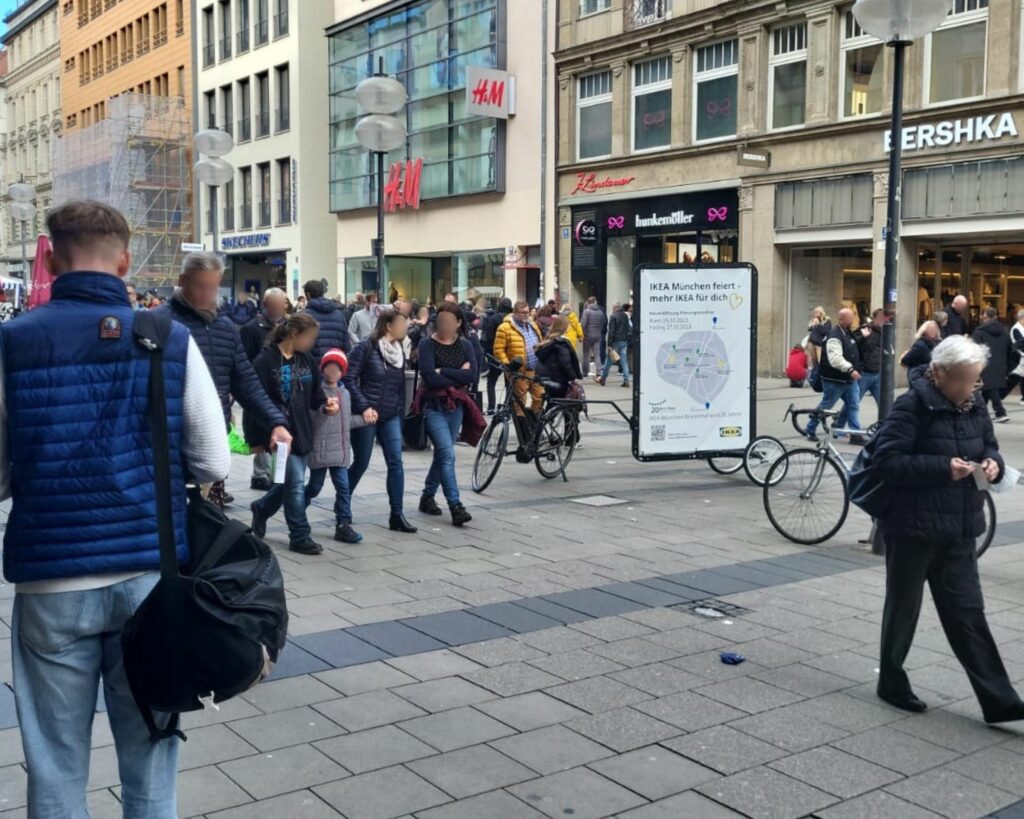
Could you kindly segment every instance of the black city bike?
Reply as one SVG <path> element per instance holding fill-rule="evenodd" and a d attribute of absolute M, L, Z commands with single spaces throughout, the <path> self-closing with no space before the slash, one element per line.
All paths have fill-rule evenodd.
<path fill-rule="evenodd" d="M 559 476 L 568 481 L 565 471 L 572 458 L 579 440 L 579 416 L 585 402 L 579 400 L 546 398 L 541 413 L 530 412 L 514 390 L 515 382 L 540 383 L 546 391 L 561 386 L 556 383 L 522 373 L 522 360 L 516 359 L 507 367 L 489 356 L 489 365 L 503 371 L 506 376 L 505 396 L 479 442 L 472 474 L 472 489 L 481 494 L 490 485 L 506 455 L 514 455 L 518 463 L 534 462 L 539 473 L 546 479 L 553 479 Z M 510 428 L 515 425 L 517 447 L 509 449 Z"/>

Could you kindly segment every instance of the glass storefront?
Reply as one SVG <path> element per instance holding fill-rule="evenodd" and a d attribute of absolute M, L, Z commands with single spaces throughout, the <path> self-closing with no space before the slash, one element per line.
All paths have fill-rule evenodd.
<path fill-rule="evenodd" d="M 940 245 L 921 242 L 918 246 L 918 280 L 917 317 L 919 322 L 930 318 L 935 311 L 946 308 L 957 294 L 962 294 L 968 297 L 971 324 L 976 324 L 987 307 L 993 307 L 1008 321 L 1015 320 L 1016 312 L 1024 307 L 1024 243 L 959 244 L 951 241 Z"/>
<path fill-rule="evenodd" d="M 398 296 L 422 303 L 432 301 L 439 304 L 447 293 L 456 292 L 462 300 L 474 300 L 480 296 L 495 298 L 504 295 L 505 284 L 504 253 L 497 249 L 440 256 L 387 256 L 385 298 Z M 376 261 L 371 258 L 346 258 L 344 291 L 348 297 L 358 291 L 373 290 L 376 286 Z"/>
<path fill-rule="evenodd" d="M 856 307 L 858 325 L 872 311 L 871 298 L 872 252 L 870 247 L 847 246 L 842 247 L 804 248 L 790 250 L 790 314 L 789 318 L 790 336 L 786 349 L 799 342 L 807 332 L 809 317 L 815 307 L 822 306 L 833 318 L 842 305 Z"/>

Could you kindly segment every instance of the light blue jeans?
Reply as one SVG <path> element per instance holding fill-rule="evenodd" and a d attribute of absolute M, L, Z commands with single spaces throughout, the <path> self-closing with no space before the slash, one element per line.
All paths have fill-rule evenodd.
<path fill-rule="evenodd" d="M 837 418 L 834 428 L 860 430 L 859 407 L 860 389 L 857 381 L 839 382 L 823 379 L 823 391 L 821 400 L 815 409 L 822 410 L 830 410 L 842 399 L 843 409 Z M 814 436 L 818 423 L 816 419 L 812 418 L 808 421 L 807 428 L 808 435 Z"/>
<path fill-rule="evenodd" d="M 123 667 L 120 638 L 124 625 L 158 580 L 156 572 L 118 584 L 90 591 L 15 595 L 12 624 L 12 660 L 16 703 L 28 772 L 28 812 L 30 819 L 88 819 L 86 799 L 92 728 L 99 683 L 102 676 L 106 707 L 116 747 L 125 819 L 176 819 L 176 791 L 179 739 L 172 738 L 153 743 L 130 691 Z"/>
<path fill-rule="evenodd" d="M 461 503 L 455 466 L 455 444 L 462 426 L 463 408 L 460 404 L 452 412 L 427 407 L 423 410 L 427 434 L 433 446 L 433 458 L 425 482 L 423 492 L 424 496 L 433 498 L 440 486 L 450 507 Z"/>
<path fill-rule="evenodd" d="M 616 341 L 608 345 L 619 354 L 620 358 L 618 364 L 623 376 L 623 384 L 628 384 L 630 379 L 630 374 L 628 360 L 628 341 Z M 604 360 L 604 366 L 601 375 L 602 380 L 606 381 L 611 371 L 613 364 L 610 356 L 606 356 Z"/>

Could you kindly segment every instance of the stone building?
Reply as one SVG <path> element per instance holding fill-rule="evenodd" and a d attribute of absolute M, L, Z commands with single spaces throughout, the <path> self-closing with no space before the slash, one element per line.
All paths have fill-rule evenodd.
<path fill-rule="evenodd" d="M 560 0 L 557 52 L 559 131 L 558 152 L 559 287 L 575 303 L 592 294 L 607 302 L 628 298 L 632 267 L 643 262 L 734 261 L 754 262 L 759 271 L 759 372 L 780 373 L 787 349 L 805 335 L 808 314 L 819 303 L 834 315 L 843 300 L 854 302 L 862 315 L 881 304 L 887 183 L 887 133 L 891 109 L 892 51 L 860 30 L 847 3 L 827 0 Z M 907 344 L 917 324 L 959 292 L 968 295 L 973 319 L 988 305 L 1005 314 L 1024 304 L 1024 69 L 1020 0 L 954 0 L 946 23 L 908 50 L 905 94 L 903 212 L 897 329 L 900 345 Z"/>

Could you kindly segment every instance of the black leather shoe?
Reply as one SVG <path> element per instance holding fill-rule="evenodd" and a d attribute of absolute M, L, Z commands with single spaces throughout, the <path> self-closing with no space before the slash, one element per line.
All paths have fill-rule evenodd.
<path fill-rule="evenodd" d="M 271 481 L 267 478 L 252 478 L 250 485 L 251 490 L 259 491 L 268 492 L 272 486 Z"/>
<path fill-rule="evenodd" d="M 460 503 L 450 507 L 451 518 L 453 526 L 460 527 L 472 520 L 470 513 L 466 510 L 465 506 Z"/>
<path fill-rule="evenodd" d="M 405 519 L 404 515 L 399 515 L 391 514 L 389 521 L 389 526 L 390 530 L 409 534 L 417 532 L 417 528 L 413 526 Z"/>
<path fill-rule="evenodd" d="M 896 708 L 914 713 L 921 713 L 927 710 L 927 704 L 911 692 L 903 695 L 889 695 L 878 689 L 877 694 L 879 698 Z"/>
<path fill-rule="evenodd" d="M 263 539 L 266 535 L 266 529 L 267 517 L 260 512 L 255 502 L 250 505 L 252 516 L 251 531 L 258 537 Z"/>
<path fill-rule="evenodd" d="M 234 504 L 235 498 L 233 495 L 226 493 L 223 495 L 222 502 L 224 506 Z"/>
<path fill-rule="evenodd" d="M 1015 721 L 1024 720 L 1024 702 L 1018 702 L 1017 705 L 1005 711 L 992 715 L 985 715 L 985 722 L 989 724 L 994 724 Z"/>
<path fill-rule="evenodd" d="M 337 541 L 350 544 L 356 544 L 363 541 L 363 535 L 355 531 L 350 524 L 346 524 L 336 527 L 334 538 Z"/>
<path fill-rule="evenodd" d="M 320 555 L 323 551 L 323 547 L 318 543 L 310 539 L 308 539 L 300 543 L 289 545 L 290 551 L 305 555 Z"/>
<path fill-rule="evenodd" d="M 419 502 L 419 511 L 425 514 L 433 516 L 441 516 L 443 513 L 433 496 L 422 495 Z"/>

